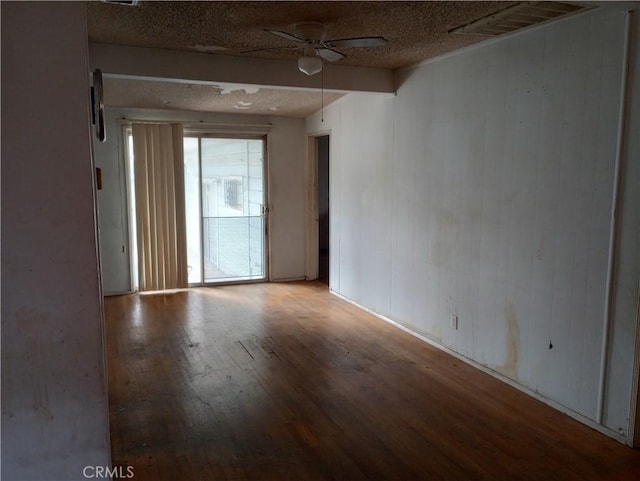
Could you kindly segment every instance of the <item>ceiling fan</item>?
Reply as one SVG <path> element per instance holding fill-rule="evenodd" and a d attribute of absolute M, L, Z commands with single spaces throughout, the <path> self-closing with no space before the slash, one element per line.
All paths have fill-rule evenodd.
<path fill-rule="evenodd" d="M 323 60 L 329 62 L 335 62 L 343 59 L 347 56 L 336 49 L 345 48 L 385 46 L 388 42 L 384 37 L 366 37 L 335 39 L 326 39 L 326 30 L 324 25 L 318 22 L 304 22 L 295 25 L 294 34 L 279 30 L 265 29 L 266 32 L 294 43 L 289 46 L 256 49 L 242 52 L 243 53 L 250 53 L 288 49 L 300 49 L 304 54 L 298 58 L 298 66 L 299 70 L 309 76 L 317 74 L 322 70 Z"/>

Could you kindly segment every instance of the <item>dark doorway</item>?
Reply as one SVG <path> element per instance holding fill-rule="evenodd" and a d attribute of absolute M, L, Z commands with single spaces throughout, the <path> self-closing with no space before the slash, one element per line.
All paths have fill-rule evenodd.
<path fill-rule="evenodd" d="M 318 279 L 329 286 L 329 135 L 316 138 L 317 165 L 318 193 L 318 197 L 317 201 L 318 207 L 319 235 L 319 256 Z"/>

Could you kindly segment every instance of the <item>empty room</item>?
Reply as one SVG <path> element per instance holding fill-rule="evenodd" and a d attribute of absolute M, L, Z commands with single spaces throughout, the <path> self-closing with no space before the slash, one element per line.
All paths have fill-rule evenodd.
<path fill-rule="evenodd" d="M 2 480 L 138 479 L 143 480 L 636 480 L 640 478 L 640 11 L 638 2 L 171 2 L 170 1 L 2 2 Z"/>

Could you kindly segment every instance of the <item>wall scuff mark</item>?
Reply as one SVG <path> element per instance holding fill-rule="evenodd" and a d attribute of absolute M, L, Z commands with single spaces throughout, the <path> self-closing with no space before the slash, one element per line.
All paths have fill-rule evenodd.
<path fill-rule="evenodd" d="M 519 357 L 520 337 L 520 332 L 516 309 L 514 305 L 511 301 L 507 301 L 505 308 L 506 340 L 506 354 L 505 363 L 496 369 L 510 378 L 514 379 L 518 378 Z"/>

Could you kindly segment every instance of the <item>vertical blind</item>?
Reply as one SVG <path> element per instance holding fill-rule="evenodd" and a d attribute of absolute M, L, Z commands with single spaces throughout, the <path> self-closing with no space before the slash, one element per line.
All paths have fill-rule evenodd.
<path fill-rule="evenodd" d="M 181 124 L 161 124 L 133 123 L 132 128 L 134 161 L 139 290 L 145 291 L 188 287 L 185 210 L 183 128 Z"/>

